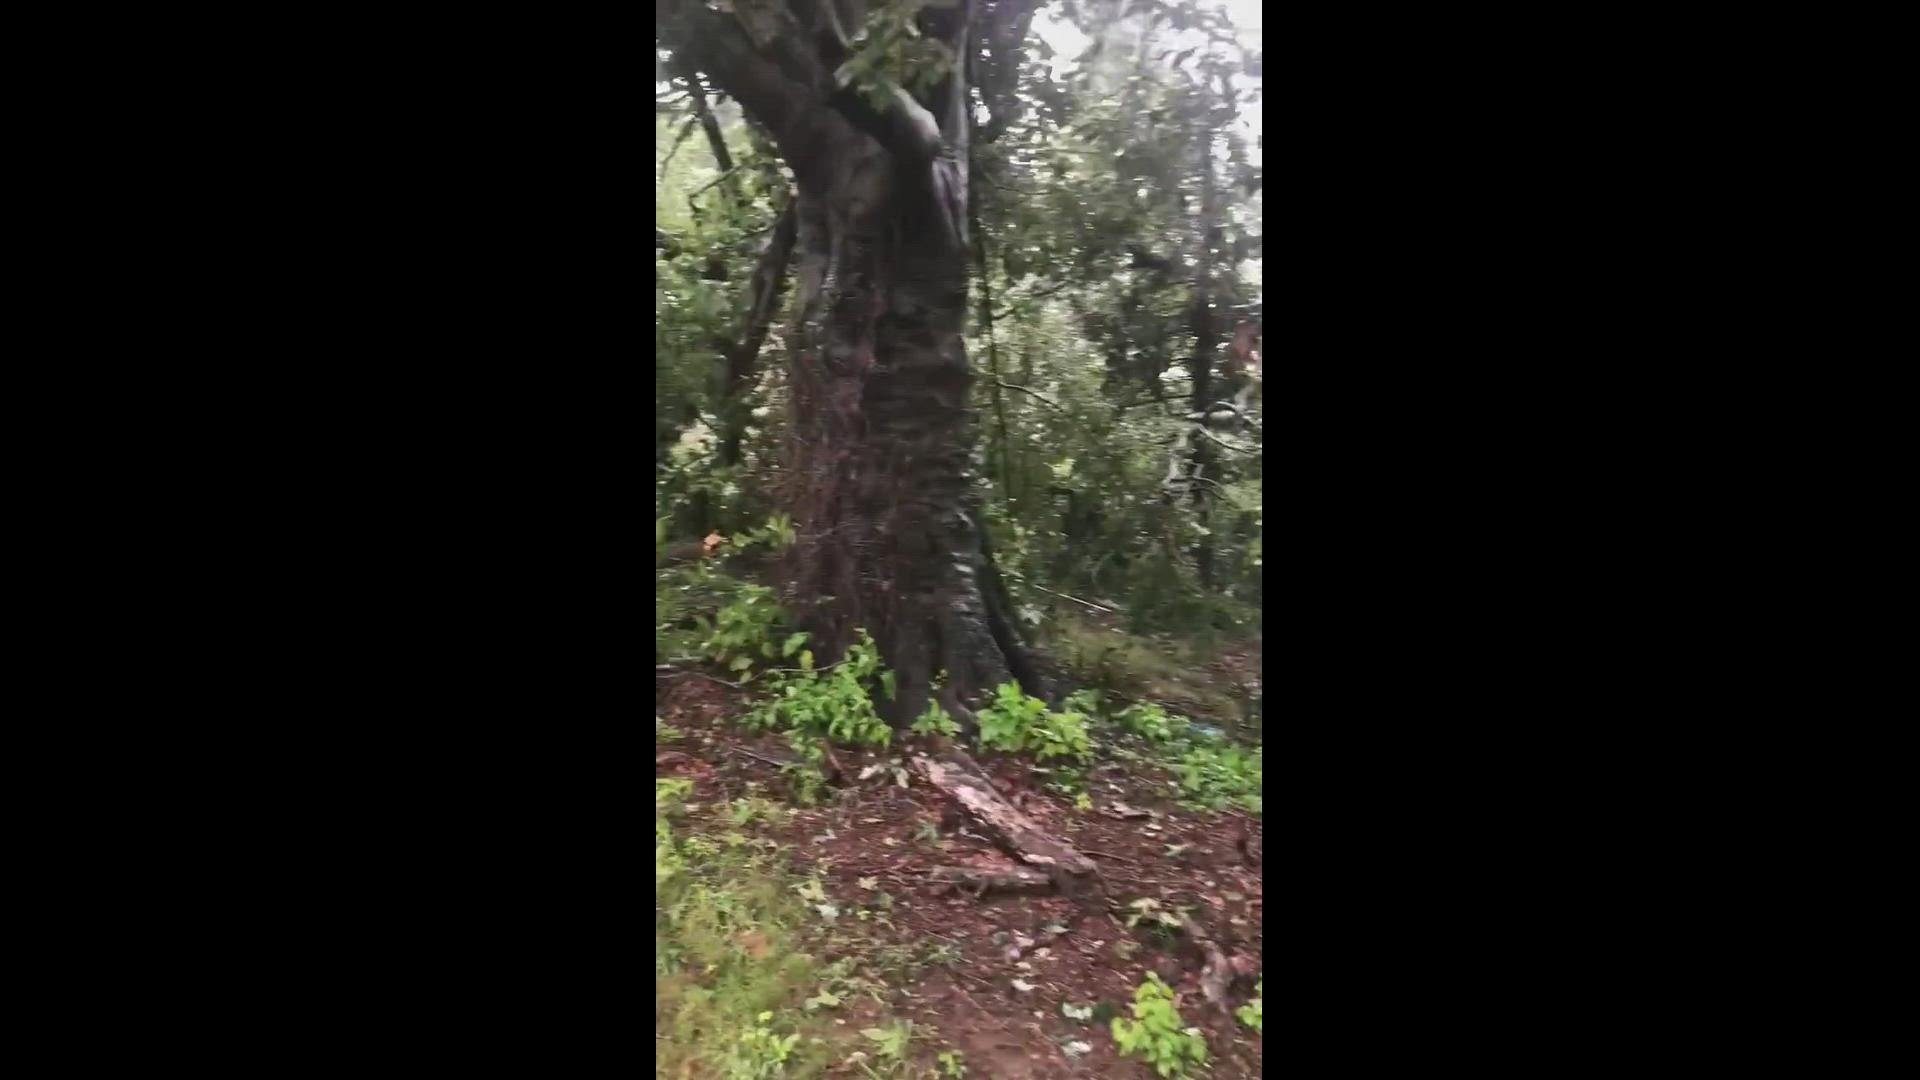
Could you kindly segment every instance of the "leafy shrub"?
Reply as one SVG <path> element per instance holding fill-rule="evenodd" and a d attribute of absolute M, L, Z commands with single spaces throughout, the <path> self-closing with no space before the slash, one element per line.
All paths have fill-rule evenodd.
<path fill-rule="evenodd" d="M 1051 712 L 1043 701 L 1026 695 L 1014 681 L 999 686 L 993 701 L 978 714 L 981 747 L 1019 753 L 1031 750 L 1040 761 L 1063 756 L 1085 761 L 1092 753 L 1084 716 L 1076 712 Z"/>
<path fill-rule="evenodd" d="M 1261 808 L 1262 761 L 1259 749 L 1250 753 L 1235 746 L 1219 744 L 1203 744 L 1187 749 L 1177 769 L 1180 787 L 1188 803 L 1217 810 L 1235 802 L 1257 813 Z"/>
<path fill-rule="evenodd" d="M 925 735 L 939 734 L 951 737 L 960 733 L 958 725 L 937 702 L 930 700 L 925 711 L 911 724 L 911 731 L 916 734 Z"/>
<path fill-rule="evenodd" d="M 893 733 L 873 707 L 872 690 L 876 687 L 891 694 L 892 674 L 881 670 L 875 645 L 863 629 L 844 660 L 826 669 L 813 670 L 811 653 L 803 654 L 800 671 L 776 675 L 768 696 L 747 713 L 743 721 L 753 730 L 783 729 L 849 746 L 886 746 Z M 787 640 L 791 649 L 804 635 L 794 635 Z"/>
<path fill-rule="evenodd" d="M 1137 703 L 1121 711 L 1116 718 L 1124 729 L 1137 735 L 1151 743 L 1165 743 L 1174 738 L 1176 730 L 1174 718 L 1168 715 L 1162 707 L 1151 703 Z"/>
<path fill-rule="evenodd" d="M 823 741 L 850 746 L 889 746 L 893 732 L 874 709 L 872 694 L 877 689 L 891 696 L 893 689 L 893 673 L 882 670 L 877 650 L 864 629 L 841 662 L 815 671 L 811 651 L 800 651 L 800 671 L 775 674 L 767 696 L 746 713 L 742 721 L 750 730 L 784 730 L 798 761 L 784 767 L 801 802 L 811 803 L 825 784 Z M 805 635 L 795 634 L 788 638 L 784 647 L 789 653 L 798 648 Z"/>
<path fill-rule="evenodd" d="M 773 600 L 773 591 L 765 586 L 743 585 L 739 598 L 721 608 L 709 626 L 702 616 L 700 622 L 707 635 L 701 646 L 703 652 L 713 660 L 736 672 L 746 671 L 759 658 L 773 659 L 780 653 L 772 639 L 777 626 L 784 622 L 784 614 Z M 797 636 L 803 643 L 805 635 L 791 635 L 784 648 L 789 656 L 797 646 L 793 643 Z"/>
<path fill-rule="evenodd" d="M 1263 980 L 1256 985 L 1256 996 L 1247 1004 L 1236 1010 L 1236 1016 L 1245 1024 L 1258 1032 L 1262 1031 L 1263 985 Z"/>
<path fill-rule="evenodd" d="M 1162 1077 L 1183 1076 L 1189 1065 L 1204 1065 L 1207 1059 L 1206 1041 L 1198 1028 L 1186 1026 L 1175 1008 L 1172 993 L 1156 974 L 1149 972 L 1145 981 L 1136 990 L 1131 1019 L 1116 1017 L 1111 1021 L 1111 1034 L 1121 1054 L 1142 1058 Z"/>
<path fill-rule="evenodd" d="M 805 934 L 816 920 L 811 909 L 792 892 L 793 877 L 776 856 L 749 844 L 719 844 L 698 834 L 677 835 L 667 817 L 678 813 L 691 785 L 683 779 L 656 778 L 655 1028 L 665 1036 L 654 1043 L 659 1075 L 713 1075 L 729 1077 L 823 1076 L 835 1062 L 835 1052 L 819 1037 L 832 1034 L 830 1024 L 800 1010 L 801 1001 L 820 978 L 820 964 L 807 950 Z"/>

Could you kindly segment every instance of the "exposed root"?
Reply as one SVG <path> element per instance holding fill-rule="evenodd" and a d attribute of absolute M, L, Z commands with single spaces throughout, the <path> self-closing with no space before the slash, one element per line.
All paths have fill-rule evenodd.
<path fill-rule="evenodd" d="M 976 899 L 988 892 L 1050 892 L 1056 887 L 1051 875 L 1039 871 L 1022 868 L 998 871 L 961 867 L 936 867 L 928 873 L 929 880 L 943 884 L 942 892 L 966 890 Z"/>
<path fill-rule="evenodd" d="M 1227 1018 L 1232 1019 L 1232 1010 L 1228 991 L 1237 971 L 1225 951 L 1190 918 L 1182 918 L 1181 929 L 1207 956 L 1199 980 L 1203 995 Z"/>

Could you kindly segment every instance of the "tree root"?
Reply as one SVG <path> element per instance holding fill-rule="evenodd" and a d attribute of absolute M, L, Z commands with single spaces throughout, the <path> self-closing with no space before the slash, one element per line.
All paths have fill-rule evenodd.
<path fill-rule="evenodd" d="M 1228 990 L 1235 976 L 1236 971 L 1227 953 L 1211 937 L 1189 918 L 1182 918 L 1181 929 L 1205 954 L 1206 960 L 1200 975 L 1200 986 L 1204 997 L 1229 1019 L 1233 1016 Z"/>
<path fill-rule="evenodd" d="M 967 891 L 976 899 L 990 891 L 1007 892 L 1047 892 L 1054 890 L 1055 882 L 1050 874 L 1023 868 L 1015 868 L 1005 871 L 993 871 L 962 867 L 935 867 L 929 874 L 929 880 L 943 884 L 942 892 Z"/>

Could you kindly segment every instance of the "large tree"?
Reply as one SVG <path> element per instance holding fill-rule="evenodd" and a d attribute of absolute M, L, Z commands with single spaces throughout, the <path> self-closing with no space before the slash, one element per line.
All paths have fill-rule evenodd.
<path fill-rule="evenodd" d="M 893 701 L 882 703 L 896 724 L 921 712 L 943 672 L 942 703 L 965 723 L 982 694 L 1011 679 L 1042 691 L 992 564 L 970 467 L 974 437 L 969 406 L 971 371 L 962 338 L 968 293 L 970 157 L 974 120 L 968 73 L 978 75 L 983 139 L 995 136 L 1019 110 L 1013 89 L 1034 0 L 658 0 L 656 36 L 676 70 L 698 74 L 771 138 L 794 175 L 797 296 L 789 366 L 792 410 L 788 503 L 797 529 L 791 601 L 824 653 L 837 653 L 860 627 L 872 633 L 897 681 Z"/>

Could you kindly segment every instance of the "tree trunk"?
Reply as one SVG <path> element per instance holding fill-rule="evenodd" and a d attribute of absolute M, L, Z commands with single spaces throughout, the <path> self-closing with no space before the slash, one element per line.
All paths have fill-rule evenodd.
<path fill-rule="evenodd" d="M 965 250 L 943 250 L 907 206 L 864 222 L 839 200 L 801 190 L 800 253 L 803 327 L 793 365 L 793 477 L 804 486 L 792 499 L 797 531 L 797 596 L 814 602 L 805 624 L 836 654 L 860 627 L 871 632 L 897 681 L 890 719 L 904 724 L 924 710 L 932 679 L 944 671 L 948 688 L 943 704 L 964 722 L 984 694 L 1015 676 L 1017 632 L 1003 603 L 984 582 L 987 566 L 969 459 L 976 433 L 966 404 L 972 379 L 961 335 L 966 299 Z"/>
<path fill-rule="evenodd" d="M 853 89 L 836 79 L 853 29 L 834 25 L 821 5 L 742 4 L 725 14 L 695 0 L 662 0 L 660 33 L 771 134 L 795 176 L 797 317 L 790 366 L 792 416 L 788 502 L 796 529 L 789 600 L 822 660 L 838 655 L 861 628 L 870 631 L 897 683 L 893 699 L 876 703 L 899 726 L 923 711 L 936 674 L 947 673 L 942 701 L 964 726 L 982 697 L 1026 667 L 1004 598 L 989 585 L 970 458 L 975 435 L 967 405 L 972 376 L 961 336 L 967 301 L 967 174 L 969 143 L 965 62 L 949 63 L 940 79 L 911 93 L 881 79 Z M 920 8 L 915 15 L 923 41 L 938 43 L 955 62 L 973 47 L 972 0 Z M 854 1 L 838 11 L 859 25 L 866 5 Z"/>

